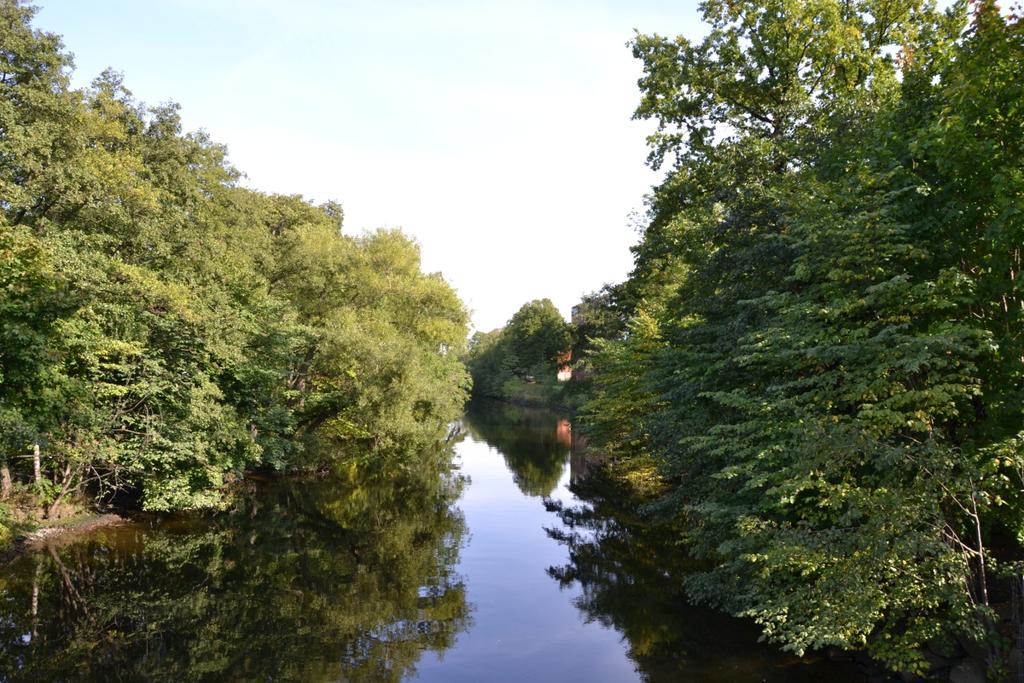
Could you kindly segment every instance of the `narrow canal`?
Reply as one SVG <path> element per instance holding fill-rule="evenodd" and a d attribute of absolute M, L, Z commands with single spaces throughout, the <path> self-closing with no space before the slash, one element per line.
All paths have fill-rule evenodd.
<path fill-rule="evenodd" d="M 455 448 L 398 473 L 353 468 L 324 479 L 249 483 L 228 511 L 212 516 L 155 520 L 54 539 L 0 568 L 0 681 L 452 681 L 651 682 L 866 681 L 852 662 L 824 657 L 798 659 L 759 643 L 754 626 L 688 604 L 678 581 L 687 561 L 666 550 L 672 542 L 616 509 L 597 476 L 585 480 L 588 458 L 573 448 L 572 425 L 557 413 L 495 404 L 471 405 Z"/>

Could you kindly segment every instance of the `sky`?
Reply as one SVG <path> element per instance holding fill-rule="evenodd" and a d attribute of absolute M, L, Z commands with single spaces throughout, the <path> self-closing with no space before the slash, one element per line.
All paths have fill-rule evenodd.
<path fill-rule="evenodd" d="M 645 195 L 661 176 L 645 165 L 650 122 L 630 120 L 639 97 L 636 82 L 642 71 L 626 45 L 635 31 L 698 38 L 703 31 L 694 0 L 431 0 L 346 1 L 327 0 L 32 0 L 40 7 L 35 26 L 61 35 L 76 61 L 75 86 L 85 86 L 107 66 L 125 74 L 125 85 L 144 103 L 179 102 L 186 130 L 205 129 L 215 141 L 228 145 L 230 162 L 246 174 L 246 185 L 260 190 L 342 202 L 348 235 L 383 227 L 398 227 L 420 243 L 425 271 L 441 271 L 470 308 L 476 330 L 502 326 L 525 301 L 548 297 L 567 315 L 582 295 L 627 276 Z"/>

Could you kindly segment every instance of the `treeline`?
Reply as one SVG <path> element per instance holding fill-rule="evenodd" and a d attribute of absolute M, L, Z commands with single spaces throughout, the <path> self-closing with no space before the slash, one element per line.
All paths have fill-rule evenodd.
<path fill-rule="evenodd" d="M 549 298 L 527 302 L 516 312 L 504 327 L 488 332 L 476 332 L 470 339 L 466 360 L 467 367 L 472 377 L 474 395 L 539 403 L 547 403 L 558 399 L 557 376 L 559 367 L 568 364 L 573 342 L 573 328 L 567 323 Z"/>
<path fill-rule="evenodd" d="M 644 67 L 637 118 L 656 121 L 649 162 L 668 171 L 650 197 L 647 221 L 628 280 L 591 299 L 620 329 L 605 332 L 590 359 L 594 372 L 586 415 L 591 439 L 648 487 L 648 513 L 670 521 L 703 569 L 688 578 L 689 595 L 760 623 L 766 637 L 797 653 L 828 646 L 866 650 L 895 670 L 922 673 L 955 663 L 966 649 L 997 679 L 1024 656 L 1014 643 L 1024 630 L 1021 596 L 1024 545 L 1024 22 L 986 0 L 941 11 L 919 0 L 707 1 L 701 7 L 710 31 L 702 41 L 639 34 L 631 46 Z"/>
<path fill-rule="evenodd" d="M 176 105 L 148 107 L 136 101 L 116 73 L 107 71 L 82 91 L 68 85 L 72 62 L 57 36 L 31 28 L 33 10 L 15 0 L 0 0 L 0 467 L 4 497 L 28 489 L 51 508 L 78 491 L 101 497 L 119 491 L 135 494 L 146 509 L 167 510 L 218 505 L 226 475 L 257 467 L 276 470 L 327 466 L 341 459 L 400 457 L 443 438 L 449 421 L 460 413 L 469 382 L 460 360 L 469 322 L 463 305 L 441 275 L 421 273 L 418 246 L 396 231 L 381 231 L 361 237 L 341 235 L 342 211 L 337 204 L 314 205 L 296 196 L 268 195 L 239 186 L 240 173 L 226 161 L 226 150 L 202 133 L 183 133 Z"/>

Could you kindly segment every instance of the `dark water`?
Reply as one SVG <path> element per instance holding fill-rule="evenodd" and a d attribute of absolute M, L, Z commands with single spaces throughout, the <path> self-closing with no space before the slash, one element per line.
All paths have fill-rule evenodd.
<path fill-rule="evenodd" d="M 209 518 L 166 520 L 98 531 L 85 537 L 61 539 L 0 569 L 0 681 L 665 681 L 864 681 L 850 662 L 791 658 L 759 643 L 751 626 L 687 604 L 678 584 L 687 562 L 667 545 L 665 535 L 628 516 L 597 476 L 581 481 L 588 459 L 571 453 L 571 425 L 553 413 L 492 405 L 471 407 L 465 421 L 466 437 L 455 445 L 455 471 L 443 455 L 399 472 L 341 472 L 327 479 L 250 484 L 226 513 Z M 573 479 L 585 501 L 568 491 Z"/>

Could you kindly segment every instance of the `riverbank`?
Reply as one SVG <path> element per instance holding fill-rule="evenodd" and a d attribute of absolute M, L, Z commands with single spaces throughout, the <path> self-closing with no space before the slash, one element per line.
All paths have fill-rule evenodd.
<path fill-rule="evenodd" d="M 562 401 L 563 387 L 559 384 L 555 384 L 544 382 L 528 381 L 518 378 L 514 378 L 504 381 L 498 388 L 486 388 L 482 382 L 474 384 L 473 399 L 480 399 L 496 400 L 515 405 L 540 408 L 559 407 Z"/>
<path fill-rule="evenodd" d="M 102 528 L 122 525 L 132 522 L 131 518 L 114 513 L 91 511 L 79 511 L 74 514 L 57 519 L 40 521 L 31 519 L 16 523 L 2 525 L 3 532 L 0 538 L 0 564 L 8 562 L 23 553 L 38 550 L 47 543 L 57 538 L 88 534 Z"/>
<path fill-rule="evenodd" d="M 474 390 L 473 399 L 493 400 L 517 406 L 544 409 L 550 409 L 574 413 L 579 409 L 582 397 L 581 384 L 572 380 L 564 382 L 529 382 L 518 378 L 514 378 L 503 383 L 499 390 Z"/>
<path fill-rule="evenodd" d="M 77 500 L 63 500 L 55 504 L 48 505 L 35 491 L 31 485 L 23 484 L 14 486 L 0 503 L 0 556 L 11 550 L 25 539 L 45 529 L 61 527 L 82 519 L 98 514 L 92 506 Z"/>
<path fill-rule="evenodd" d="M 101 528 L 130 523 L 131 518 L 112 513 L 95 513 L 80 516 L 51 525 L 42 526 L 18 539 L 17 544 L 29 548 L 34 548 L 55 537 L 89 533 Z"/>

